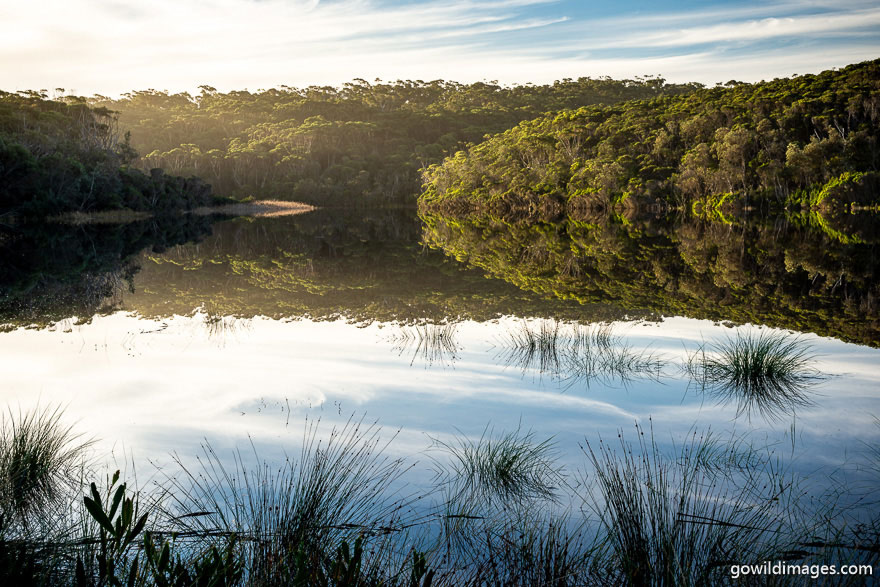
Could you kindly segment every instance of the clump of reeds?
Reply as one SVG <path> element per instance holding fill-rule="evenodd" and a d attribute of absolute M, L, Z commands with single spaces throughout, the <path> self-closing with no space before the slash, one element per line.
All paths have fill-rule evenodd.
<path fill-rule="evenodd" d="M 646 349 L 639 351 L 634 349 L 621 337 L 614 333 L 611 325 L 603 324 L 587 326 L 579 324 L 565 325 L 557 321 L 544 321 L 534 326 L 524 322 L 517 328 L 510 329 L 499 343 L 502 350 L 500 357 L 507 365 L 516 365 L 524 371 L 534 370 L 538 373 L 566 383 L 569 387 L 580 384 L 588 387 L 595 382 L 625 385 L 638 378 L 659 379 L 663 364 L 660 357 Z"/>
<path fill-rule="evenodd" d="M 506 516 L 471 525 L 467 547 L 460 549 L 453 559 L 455 570 L 448 576 L 450 585 L 511 585 L 560 587 L 591 584 L 596 574 L 595 542 L 580 522 L 574 522 L 567 514 L 557 515 L 534 508 L 512 508 Z"/>
<path fill-rule="evenodd" d="M 594 471 L 594 481 L 589 486 L 587 502 L 604 530 L 603 551 L 596 555 L 606 561 L 600 565 L 609 583 L 639 585 L 713 585 L 726 582 L 729 565 L 747 561 L 762 561 L 784 556 L 790 543 L 789 529 L 783 521 L 785 509 L 794 492 L 792 483 L 774 467 L 762 468 L 755 460 L 745 469 L 717 465 L 722 462 L 735 462 L 751 449 L 735 442 L 725 447 L 728 457 L 718 454 L 718 445 L 710 434 L 694 433 L 674 458 L 666 458 L 656 444 L 652 430 L 647 434 L 637 425 L 637 444 L 628 443 L 621 434 L 617 448 L 600 440 L 597 449 L 588 442 L 585 451 Z"/>
<path fill-rule="evenodd" d="M 234 335 L 243 330 L 247 329 L 250 325 L 249 321 L 236 316 L 226 315 L 218 305 L 211 303 L 206 303 L 199 308 L 208 338 L 221 343 L 225 342 L 226 338 Z"/>
<path fill-rule="evenodd" d="M 60 500 L 69 496 L 71 488 L 79 486 L 80 472 L 90 441 L 86 441 L 61 422 L 62 411 L 58 408 L 38 408 L 30 412 L 14 414 L 11 410 L 0 418 L 0 510 L 4 524 L 15 522 L 26 525 L 34 515 L 46 511 Z"/>
<path fill-rule="evenodd" d="M 476 441 L 459 434 L 450 442 L 433 439 L 432 449 L 445 453 L 448 458 L 444 460 L 435 457 L 437 481 L 449 490 L 453 501 L 466 503 L 483 508 L 493 503 L 524 503 L 535 500 L 554 498 L 561 480 L 562 468 L 556 464 L 557 448 L 552 438 L 538 441 L 533 431 L 524 431 L 519 427 L 512 431 L 496 435 L 488 427 Z"/>
<path fill-rule="evenodd" d="M 568 354 L 568 381 L 570 385 L 581 383 L 588 387 L 593 381 L 626 385 L 636 379 L 659 380 L 663 366 L 662 358 L 648 349 L 636 350 L 621 337 L 613 333 L 611 325 L 600 325 L 589 329 L 575 324 L 570 350 Z"/>
<path fill-rule="evenodd" d="M 404 472 L 403 461 L 381 455 L 388 442 L 381 442 L 377 425 L 351 420 L 340 429 L 334 429 L 326 440 L 318 438 L 316 423 L 308 426 L 299 459 L 287 459 L 280 465 L 272 465 L 252 455 L 258 465 L 248 465 L 243 455 L 237 452 L 229 465 L 207 444 L 197 470 L 187 467 L 178 460 L 184 475 L 169 480 L 165 487 L 174 515 L 173 530 L 205 535 L 235 535 L 243 539 L 242 556 L 246 559 L 250 577 L 259 584 L 287 584 L 305 567 L 314 568 L 325 563 L 325 557 L 343 543 L 354 544 L 357 539 L 365 540 L 362 566 L 364 574 L 370 569 L 404 568 L 409 559 L 394 561 L 389 560 L 396 551 L 381 547 L 380 543 L 406 526 L 403 519 L 408 512 L 409 501 L 388 491 Z"/>
<path fill-rule="evenodd" d="M 391 340 L 395 345 L 395 349 L 401 355 L 412 350 L 411 365 L 415 363 L 416 359 L 421 359 L 427 367 L 437 364 L 445 366 L 455 362 L 460 348 L 456 339 L 457 329 L 457 324 L 451 323 L 442 323 L 438 324 L 427 323 L 413 326 L 402 326 L 397 334 L 392 336 Z"/>
<path fill-rule="evenodd" d="M 552 321 L 543 320 L 534 328 L 524 321 L 518 328 L 509 329 L 502 343 L 506 363 L 518 365 L 524 371 L 531 369 L 537 369 L 539 373 L 546 373 L 554 376 L 562 370 L 562 363 L 559 345 L 561 327 L 559 321 Z"/>
<path fill-rule="evenodd" d="M 743 414 L 750 415 L 753 409 L 771 419 L 796 408 L 812 405 L 807 393 L 809 387 L 822 380 L 822 376 L 813 365 L 815 358 L 811 346 L 798 336 L 764 331 L 737 332 L 735 337 L 701 347 L 688 358 L 686 369 L 700 389 L 713 395 L 722 401 L 737 401 L 737 417 Z"/>
<path fill-rule="evenodd" d="M 9 585 L 28 584 L 56 584 L 64 579 L 71 568 L 65 545 L 79 536 L 74 511 L 79 493 L 81 474 L 91 442 L 85 440 L 61 422 L 62 410 L 58 408 L 39 407 L 32 411 L 14 413 L 10 410 L 0 418 L 0 583 Z"/>

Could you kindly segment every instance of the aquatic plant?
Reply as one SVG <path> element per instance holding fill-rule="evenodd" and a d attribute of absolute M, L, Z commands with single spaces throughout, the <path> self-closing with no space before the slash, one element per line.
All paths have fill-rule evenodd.
<path fill-rule="evenodd" d="M 810 387 L 822 380 L 822 376 L 813 366 L 815 358 L 810 345 L 798 336 L 761 330 L 756 332 L 739 330 L 734 337 L 709 345 L 708 350 L 704 344 L 688 358 L 686 369 L 700 389 L 716 397 L 723 402 L 735 401 L 737 405 L 737 417 L 743 414 L 750 415 L 753 408 L 766 418 L 776 418 L 782 413 L 793 412 L 795 408 L 812 405 L 807 392 Z"/>
<path fill-rule="evenodd" d="M 620 433 L 618 447 L 600 440 L 597 448 L 588 442 L 583 449 L 593 469 L 592 483 L 587 483 L 586 504 L 596 515 L 604 533 L 604 551 L 596 555 L 605 560 L 601 566 L 609 583 L 637 585 L 714 585 L 727 579 L 728 565 L 743 561 L 778 560 L 791 542 L 782 513 L 794 492 L 793 485 L 775 469 L 755 466 L 740 475 L 728 468 L 720 469 L 712 464 L 718 462 L 713 435 L 694 433 L 673 459 L 667 458 L 656 443 L 652 429 L 646 433 L 638 424 L 635 430 L 638 440 L 635 444 L 628 443 Z M 735 453 L 751 449 L 734 443 L 724 449 Z"/>
<path fill-rule="evenodd" d="M 391 337 L 391 341 L 395 344 L 395 349 L 400 356 L 412 349 L 411 366 L 419 357 L 427 368 L 437 363 L 444 366 L 455 363 L 460 348 L 456 340 L 457 324 L 451 323 L 426 323 L 414 326 L 401 326 L 400 331 Z"/>
<path fill-rule="evenodd" d="M 501 342 L 502 356 L 505 363 L 518 365 L 524 372 L 531 369 L 535 369 L 542 374 L 548 374 L 552 377 L 558 376 L 562 368 L 562 363 L 560 353 L 560 339 L 561 323 L 556 320 L 541 320 L 535 328 L 525 321 L 521 322 L 518 328 L 509 328 Z"/>
<path fill-rule="evenodd" d="M 251 320 L 242 318 L 232 315 L 227 315 L 217 303 L 213 302 L 208 302 L 202 304 L 196 311 L 196 315 L 200 315 L 206 331 L 208 338 L 217 341 L 220 345 L 224 344 L 227 338 L 235 335 L 239 332 L 250 328 L 251 324 Z"/>
<path fill-rule="evenodd" d="M 383 456 L 392 438 L 382 441 L 378 424 L 352 419 L 326 436 L 319 435 L 318 422 L 307 422 L 300 455 L 278 463 L 238 452 L 226 459 L 207 443 L 195 467 L 176 457 L 179 472 L 160 471 L 150 492 L 138 491 L 117 472 L 101 483 L 85 483 L 92 470 L 70 480 L 71 491 L 56 493 L 53 510 L 29 510 L 31 518 L 53 520 L 66 509 L 82 515 L 77 526 L 68 515 L 55 533 L 23 534 L 21 524 L 0 534 L 0 582 L 15 585 L 278 585 L 427 587 L 441 585 L 711 585 L 730 582 L 729 565 L 763 560 L 877 563 L 880 557 L 876 516 L 860 519 L 836 488 L 826 494 L 807 493 L 773 447 L 754 447 L 745 436 L 724 437 L 695 431 L 681 444 L 662 450 L 651 431 L 636 427 L 637 440 L 584 445 L 589 468 L 574 484 L 556 460 L 557 444 L 520 428 L 499 434 L 488 427 L 477 440 L 458 435 L 449 441 L 431 440 L 437 487 L 412 496 L 396 488 L 407 468 L 402 460 Z M 43 411 L 18 418 L 71 434 L 59 421 L 60 411 Z M 859 470 L 880 471 L 877 445 L 869 445 Z M 858 505 L 874 505 L 876 494 L 866 491 Z"/>
<path fill-rule="evenodd" d="M 615 334 L 610 324 L 583 325 L 578 323 L 565 324 L 558 321 L 543 321 L 533 327 L 523 321 L 519 327 L 509 329 L 500 341 L 501 352 L 497 355 L 505 364 L 518 366 L 524 373 L 531 370 L 563 383 L 569 388 L 578 385 L 589 386 L 596 382 L 612 385 L 617 384 L 625 386 L 635 379 L 659 379 L 663 366 L 662 358 L 647 349 L 635 350 L 620 336 Z"/>
<path fill-rule="evenodd" d="M 84 439 L 61 421 L 62 412 L 60 408 L 37 407 L 33 411 L 15 414 L 11 410 L 0 417 L 0 517 L 4 526 L 13 523 L 28 525 L 36 514 L 46 511 L 61 500 L 69 496 L 70 488 L 78 485 L 79 475 L 88 449 L 92 442 Z"/>
<path fill-rule="evenodd" d="M 566 586 L 594 584 L 598 575 L 595 539 L 580 522 L 575 522 L 569 515 L 548 513 L 539 509 L 514 507 L 508 510 L 504 516 L 471 524 L 468 530 L 468 546 L 448 555 L 454 570 L 444 577 L 450 585 L 481 585 Z"/>
<path fill-rule="evenodd" d="M 460 434 L 448 442 L 433 437 L 431 449 L 447 454 L 446 460 L 434 457 L 436 481 L 450 490 L 451 501 L 481 504 L 484 508 L 494 503 L 523 503 L 535 500 L 554 500 L 561 480 L 562 468 L 556 464 L 557 448 L 552 438 L 537 442 L 533 431 L 524 431 L 518 426 L 515 430 L 497 435 L 487 427 L 476 441 Z"/>
<path fill-rule="evenodd" d="M 242 538 L 242 553 L 252 581 L 262 584 L 289 584 L 305 561 L 322 565 L 326 553 L 333 552 L 344 542 L 351 544 L 359 537 L 370 540 L 364 544 L 363 573 L 395 567 L 402 573 L 410 558 L 390 560 L 400 553 L 383 544 L 408 525 L 405 518 L 409 513 L 409 498 L 389 491 L 405 470 L 403 460 L 384 457 L 381 453 L 390 441 L 381 442 L 378 425 L 351 419 L 341 429 L 334 428 L 327 439 L 319 439 L 317 422 L 308 423 L 299 459 L 287 459 L 279 466 L 263 461 L 254 451 L 255 466 L 247 464 L 245 456 L 236 452 L 231 467 L 210 445 L 206 445 L 196 471 L 177 459 L 183 475 L 169 478 L 164 488 L 170 501 L 168 514 L 174 531 L 206 535 L 236 535 Z"/>

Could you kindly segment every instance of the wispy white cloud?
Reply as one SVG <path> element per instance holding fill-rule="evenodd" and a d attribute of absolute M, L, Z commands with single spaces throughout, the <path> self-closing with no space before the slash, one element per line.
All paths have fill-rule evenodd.
<path fill-rule="evenodd" d="M 38 3 L 15 3 L 0 7 L 0 88 L 9 89 L 64 87 L 83 93 L 115 94 L 147 87 L 177 91 L 208 83 L 221 89 L 270 87 L 280 85 L 339 84 L 356 77 L 392 79 L 495 79 L 505 82 L 547 82 L 566 77 L 663 73 L 669 80 L 715 82 L 734 78 L 752 80 L 839 66 L 880 55 L 880 14 L 880 8 L 866 2 L 779 2 L 682 12 L 628 15 L 599 19 L 580 15 L 574 4 L 555 0 L 447 0 L 391 5 L 372 0 L 341 0 L 330 2 L 279 0 L 155 0 L 148 4 L 119 0 L 48 0 Z M 774 49 L 766 44 L 783 40 L 788 47 Z"/>
<path fill-rule="evenodd" d="M 685 28 L 670 27 L 666 30 L 657 33 L 630 37 L 616 42 L 610 41 L 604 43 L 603 47 L 625 46 L 634 47 L 671 47 L 735 41 L 755 41 L 785 37 L 793 38 L 815 35 L 841 34 L 873 28 L 880 26 L 880 7 L 872 9 L 856 11 L 843 14 L 815 14 L 753 19 L 736 22 L 711 23 Z"/>

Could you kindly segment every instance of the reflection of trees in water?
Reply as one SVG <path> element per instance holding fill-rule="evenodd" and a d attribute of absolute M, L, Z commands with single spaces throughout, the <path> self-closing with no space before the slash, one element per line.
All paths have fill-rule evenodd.
<path fill-rule="evenodd" d="M 434 365 L 449 366 L 454 365 L 461 347 L 456 340 L 457 324 L 452 323 L 438 324 L 426 323 L 421 325 L 401 326 L 398 333 L 392 335 L 389 339 L 394 345 L 394 350 L 401 356 L 411 353 L 411 366 L 415 363 L 417 359 L 421 360 L 426 368 Z"/>
<path fill-rule="evenodd" d="M 737 403 L 737 417 L 744 415 L 750 417 L 755 410 L 764 418 L 771 419 L 794 413 L 795 409 L 812 405 L 809 392 L 811 387 L 823 379 L 823 375 L 812 366 L 815 360 L 811 345 L 797 336 L 763 331 L 738 332 L 734 337 L 702 346 L 688 358 L 686 369 L 694 384 L 709 397 L 715 397 L 720 404 Z"/>
<path fill-rule="evenodd" d="M 319 210 L 295 217 L 253 220 L 240 219 L 215 224 L 211 236 L 196 244 L 177 247 L 161 255 L 150 255 L 137 279 L 138 291 L 125 298 L 128 306 L 146 316 L 164 317 L 170 314 L 188 314 L 210 297 L 227 315 L 284 317 L 307 316 L 315 319 L 340 318 L 365 322 L 379 321 L 415 324 L 463 319 L 488 320 L 511 314 L 538 316 L 558 315 L 571 319 L 614 320 L 623 315 L 617 308 L 607 305 L 584 306 L 575 301 L 549 300 L 499 280 L 486 279 L 483 272 L 470 269 L 436 251 L 426 250 L 419 242 L 421 226 L 412 211 Z"/>
<path fill-rule="evenodd" d="M 727 224 L 686 217 L 612 215 L 591 223 L 566 217 L 554 222 L 505 222 L 484 213 L 454 215 L 422 214 L 426 244 L 527 291 L 558 299 L 575 300 L 585 304 L 615 303 L 627 310 L 768 325 L 874 345 L 880 341 L 880 286 L 876 277 L 880 267 L 875 250 L 874 216 L 869 214 L 825 217 L 813 212 L 765 218 L 735 218 Z"/>
<path fill-rule="evenodd" d="M 34 325 L 47 325 L 76 316 L 80 321 L 89 319 L 96 314 L 115 310 L 120 306 L 124 292 L 132 289 L 134 275 L 141 270 L 134 257 L 145 248 L 160 252 L 171 246 L 201 238 L 210 232 L 210 219 L 188 215 L 176 215 L 123 224 L 104 224 L 70 225 L 58 223 L 44 224 L 24 224 L 4 228 L 5 237 L 0 242 L 0 323 L 9 328 Z"/>
<path fill-rule="evenodd" d="M 588 387 L 594 383 L 626 385 L 637 379 L 659 379 L 663 366 L 662 358 L 647 349 L 636 350 L 621 337 L 613 332 L 611 325 L 604 324 L 586 325 L 577 323 L 565 324 L 555 320 L 542 320 L 536 323 L 522 322 L 518 326 L 509 328 L 499 341 L 500 350 L 495 357 L 508 366 L 516 366 L 525 373 L 533 371 L 540 375 L 562 382 L 569 386 L 584 385 Z"/>

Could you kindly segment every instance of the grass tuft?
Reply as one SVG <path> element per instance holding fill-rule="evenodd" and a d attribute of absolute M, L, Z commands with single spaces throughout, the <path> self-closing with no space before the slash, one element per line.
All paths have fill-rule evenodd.
<path fill-rule="evenodd" d="M 648 434 L 637 424 L 638 443 L 628 443 L 621 433 L 618 447 L 600 441 L 597 449 L 588 443 L 585 452 L 595 472 L 586 500 L 604 530 L 603 568 L 609 584 L 697 586 L 721 584 L 727 580 L 729 566 L 744 561 L 772 560 L 786 549 L 785 505 L 794 493 L 793 485 L 767 468 L 765 477 L 757 463 L 739 476 L 736 469 L 717 468 L 717 445 L 711 434 L 693 434 L 672 460 L 664 456 L 655 441 L 652 429 Z M 732 451 L 729 463 L 739 458 L 734 455 L 745 451 L 735 443 L 724 450 Z"/>
<path fill-rule="evenodd" d="M 307 424 L 304 442 L 298 459 L 287 459 L 279 465 L 260 460 L 256 452 L 251 457 L 258 465 L 248 464 L 244 455 L 236 453 L 230 466 L 210 445 L 206 445 L 198 469 L 189 468 L 178 458 L 183 474 L 163 484 L 172 503 L 173 531 L 203 536 L 234 535 L 243 538 L 243 557 L 254 581 L 259 584 L 288 584 L 302 568 L 323 565 L 326 553 L 333 552 L 343 543 L 351 544 L 362 539 L 364 573 L 369 568 L 394 566 L 388 559 L 393 551 L 381 547 L 382 542 L 407 525 L 403 518 L 410 512 L 408 499 L 388 491 L 404 472 L 403 461 L 381 455 L 388 442 L 381 442 L 378 425 L 350 419 L 342 428 L 334 428 L 327 439 L 318 438 L 318 423 Z"/>
<path fill-rule="evenodd" d="M 557 448 L 552 438 L 537 442 L 532 431 L 524 431 L 518 429 L 495 436 L 487 427 L 477 441 L 458 435 L 450 442 L 433 439 L 432 449 L 448 454 L 448 460 L 434 459 L 436 464 L 436 479 L 450 491 L 454 502 L 464 501 L 485 506 L 498 502 L 522 504 L 536 500 L 551 500 L 555 498 L 563 470 L 555 463 Z"/>
<path fill-rule="evenodd" d="M 518 328 L 510 329 L 500 343 L 501 349 L 500 359 L 509 365 L 516 365 L 524 372 L 532 370 L 564 383 L 569 387 L 580 385 L 588 387 L 594 383 L 627 385 L 636 378 L 659 380 L 663 366 L 661 358 L 648 350 L 635 350 L 607 324 L 586 326 L 579 324 L 566 325 L 556 321 L 543 320 L 535 326 L 524 321 Z"/>
<path fill-rule="evenodd" d="M 737 416 L 745 414 L 750 417 L 752 410 L 756 410 L 767 419 L 774 419 L 785 413 L 792 413 L 795 408 L 808 406 L 812 404 L 807 393 L 810 387 L 824 378 L 813 366 L 815 359 L 811 346 L 799 337 L 786 334 L 763 331 L 746 333 L 738 331 L 735 337 L 700 348 L 688 358 L 686 369 L 701 390 L 715 396 L 722 402 L 737 401 Z"/>
<path fill-rule="evenodd" d="M 427 368 L 436 364 L 443 366 L 454 364 L 460 350 L 459 344 L 456 339 L 457 329 L 457 324 L 446 323 L 438 324 L 426 323 L 414 326 L 401 327 L 399 333 L 391 337 L 391 341 L 395 344 L 395 350 L 401 355 L 412 350 L 411 365 L 415 363 L 419 357 Z"/>
<path fill-rule="evenodd" d="M 61 499 L 69 496 L 71 487 L 78 487 L 79 475 L 90 441 L 83 441 L 81 436 L 61 422 L 62 411 L 58 408 L 38 408 L 31 412 L 14 414 L 11 410 L 0 419 L 0 509 L 4 523 L 16 522 L 24 524 L 34 515 L 48 510 Z"/>

